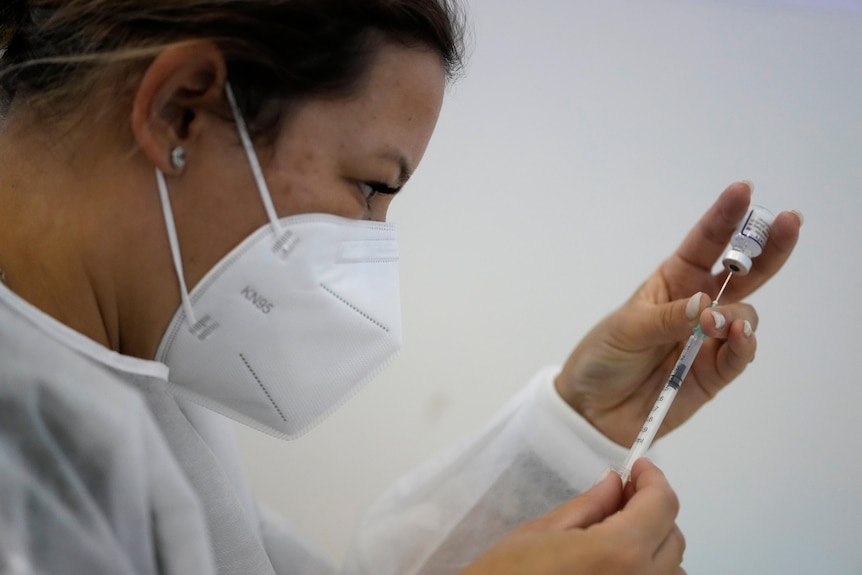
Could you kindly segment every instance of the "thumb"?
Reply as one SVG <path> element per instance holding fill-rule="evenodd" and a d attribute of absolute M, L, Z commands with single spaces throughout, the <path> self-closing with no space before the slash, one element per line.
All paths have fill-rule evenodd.
<path fill-rule="evenodd" d="M 670 343 L 682 340 L 691 335 L 691 331 L 697 324 L 701 311 L 709 307 L 711 299 L 704 292 L 698 292 L 689 298 L 677 300 L 664 304 L 652 306 L 639 322 L 643 333 L 648 334 L 652 342 L 659 343 Z"/>
<path fill-rule="evenodd" d="M 541 529 L 558 530 L 567 530 L 577 528 L 585 528 L 606 518 L 619 510 L 622 502 L 622 482 L 619 475 L 614 472 L 609 472 L 599 480 L 593 488 L 570 500 L 535 520 L 533 526 Z"/>

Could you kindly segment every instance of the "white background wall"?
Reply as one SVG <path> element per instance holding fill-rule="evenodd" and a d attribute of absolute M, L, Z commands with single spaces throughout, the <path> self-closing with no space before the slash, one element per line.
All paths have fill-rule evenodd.
<path fill-rule="evenodd" d="M 862 13 L 858 3 L 673 1 L 472 0 L 469 7 L 475 44 L 468 75 L 451 91 L 424 164 L 392 211 L 402 236 L 405 349 L 396 364 L 337 414 L 303 439 L 288 444 L 238 426 L 254 491 L 335 556 L 342 554 L 357 516 L 392 480 L 457 438 L 476 429 L 542 365 L 560 362 L 594 323 L 625 300 L 677 243 L 728 182 L 746 178 L 756 183 L 755 200 L 775 210 L 798 209 L 806 218 L 797 252 L 778 277 L 751 298 L 761 316 L 757 360 L 740 379 L 676 433 L 660 443 L 660 460 L 683 502 L 679 522 L 688 539 L 685 567 L 693 574 L 862 574 L 862 379 L 858 374 L 862 278 Z"/>

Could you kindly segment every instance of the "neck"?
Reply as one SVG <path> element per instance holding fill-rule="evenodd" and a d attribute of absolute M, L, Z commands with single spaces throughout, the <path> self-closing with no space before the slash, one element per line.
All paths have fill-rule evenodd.
<path fill-rule="evenodd" d="M 113 337 L 102 313 L 102 306 L 88 273 L 81 242 L 81 230 L 75 215 L 80 194 L 76 187 L 79 180 L 69 173 L 68 166 L 60 159 L 64 154 L 42 134 L 32 132 L 22 135 L 13 125 L 5 126 L 0 137 L 0 155 L 3 159 L 0 177 L 0 260 L 5 273 L 7 286 L 36 307 L 96 341 L 111 346 Z"/>
<path fill-rule="evenodd" d="M 98 143 L 108 141 L 94 130 L 83 145 L 73 146 L 74 138 L 36 130 L 29 123 L 26 130 L 17 130 L 14 122 L 6 122 L 0 131 L 0 262 L 8 287 L 24 299 L 64 324 L 113 350 L 150 359 L 158 342 L 154 330 L 147 328 L 155 310 L 133 303 L 140 299 L 171 309 L 171 304 L 158 297 L 140 298 L 150 286 L 152 271 L 170 264 L 169 260 L 147 252 L 149 243 L 141 240 L 163 229 L 153 177 L 146 178 L 152 169 L 135 154 L 123 154 L 105 143 L 100 151 Z M 135 329 L 129 337 L 123 330 L 123 326 L 133 325 Z M 148 182 L 152 188 L 147 194 L 144 188 Z"/>

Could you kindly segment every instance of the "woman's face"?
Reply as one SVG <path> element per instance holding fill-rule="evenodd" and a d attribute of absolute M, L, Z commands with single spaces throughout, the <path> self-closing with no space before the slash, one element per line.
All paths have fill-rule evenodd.
<path fill-rule="evenodd" d="M 355 219 L 385 220 L 392 195 L 376 192 L 380 189 L 399 190 L 419 164 L 434 129 L 442 103 L 446 78 L 438 55 L 432 51 L 384 43 L 357 92 L 348 98 L 310 100 L 293 106 L 270 147 L 258 149 L 263 172 L 279 217 L 307 213 L 327 213 Z M 222 122 L 221 133 L 211 132 L 195 146 L 181 180 L 175 213 L 189 282 L 193 285 L 229 250 L 268 221 L 245 154 L 239 145 L 235 126 Z M 186 202 L 182 201 L 183 190 L 190 190 Z"/>
<path fill-rule="evenodd" d="M 386 44 L 358 93 L 349 99 L 311 101 L 300 105 L 285 123 L 273 148 L 266 175 L 280 214 L 323 212 L 359 219 L 385 220 L 392 193 L 404 185 L 421 160 L 436 124 L 443 98 L 445 79 L 439 57 L 433 52 Z"/>

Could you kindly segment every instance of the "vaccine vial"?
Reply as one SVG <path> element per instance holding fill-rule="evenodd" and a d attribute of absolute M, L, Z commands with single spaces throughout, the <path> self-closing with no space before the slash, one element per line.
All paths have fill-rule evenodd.
<path fill-rule="evenodd" d="M 761 254 L 769 237 L 770 228 L 774 220 L 774 215 L 764 207 L 757 205 L 752 205 L 734 233 L 730 243 L 730 248 L 725 255 L 722 262 L 727 270 L 738 275 L 747 275 L 752 267 L 752 259 Z"/>

